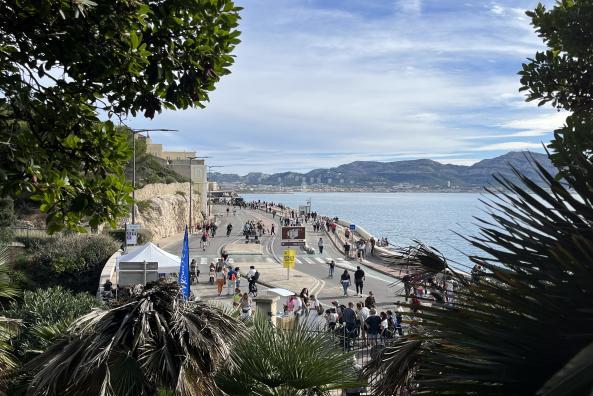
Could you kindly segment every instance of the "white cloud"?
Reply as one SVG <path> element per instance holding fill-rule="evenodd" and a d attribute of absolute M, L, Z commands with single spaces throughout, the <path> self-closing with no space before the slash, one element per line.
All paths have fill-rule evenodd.
<path fill-rule="evenodd" d="M 521 150 L 538 149 L 542 149 L 542 144 L 540 143 L 525 142 L 515 141 L 510 141 L 512 142 L 507 142 L 491 144 L 482 146 L 476 147 L 470 150 L 477 151 L 506 151 Z"/>
<path fill-rule="evenodd" d="M 515 72 L 526 58 L 542 46 L 528 24 L 512 18 L 499 18 L 483 5 L 448 3 L 445 11 L 430 11 L 436 3 L 415 1 L 399 2 L 397 11 L 390 2 L 384 11 L 374 9 L 383 3 L 362 1 L 338 2 L 344 8 L 319 7 L 319 2 L 244 0 L 243 35 L 232 74 L 223 78 L 205 110 L 165 112 L 152 122 L 136 119 L 132 126 L 174 128 L 181 130 L 172 136 L 155 135 L 154 140 L 172 146 L 193 148 L 213 156 L 212 162 L 229 165 L 225 170 L 244 173 L 251 170 L 274 171 L 336 165 L 358 159 L 437 158 L 437 154 L 459 159 L 464 152 L 478 152 L 484 156 L 506 148 L 475 139 L 496 136 L 512 142 L 497 142 L 514 149 L 519 137 L 540 136 L 543 123 L 530 126 L 519 122 L 551 111 L 523 105 Z M 507 12 L 517 5 L 497 1 Z M 533 0 L 524 0 L 520 4 L 532 8 Z"/>
<path fill-rule="evenodd" d="M 398 0 L 396 4 L 397 5 L 397 9 L 405 13 L 419 14 L 421 12 L 422 6 L 422 1 L 420 0 Z"/>

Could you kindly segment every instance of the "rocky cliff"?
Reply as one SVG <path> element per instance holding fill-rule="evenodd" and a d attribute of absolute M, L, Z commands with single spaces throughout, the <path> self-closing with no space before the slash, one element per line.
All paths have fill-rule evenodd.
<path fill-rule="evenodd" d="M 136 191 L 136 222 L 142 225 L 143 228 L 150 230 L 153 234 L 153 239 L 157 241 L 161 239 L 183 231 L 189 219 L 189 183 L 173 183 L 169 184 L 149 184 Z M 204 218 L 201 212 L 201 203 L 199 193 L 192 194 L 192 221 L 194 225 L 202 222 Z"/>

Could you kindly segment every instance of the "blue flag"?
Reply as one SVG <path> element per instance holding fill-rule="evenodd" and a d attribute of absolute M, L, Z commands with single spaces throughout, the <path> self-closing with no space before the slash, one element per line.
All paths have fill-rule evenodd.
<path fill-rule="evenodd" d="M 181 261 L 180 265 L 179 278 L 178 282 L 180 286 L 180 291 L 184 299 L 187 300 L 190 295 L 190 285 L 189 262 L 189 254 L 188 233 L 188 229 L 186 225 L 184 239 L 182 249 Z"/>

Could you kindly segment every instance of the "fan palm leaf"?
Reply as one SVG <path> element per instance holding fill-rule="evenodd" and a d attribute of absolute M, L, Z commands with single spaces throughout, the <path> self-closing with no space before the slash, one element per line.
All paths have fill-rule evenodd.
<path fill-rule="evenodd" d="M 44 353 L 27 364 L 23 370 L 35 373 L 28 381 L 27 395 L 69 395 L 90 394 L 113 395 L 153 395 L 159 392 L 173 391 L 178 395 L 196 395 L 215 394 L 219 391 L 213 379 L 215 373 L 230 354 L 229 344 L 245 326 L 218 308 L 199 302 L 179 302 L 178 297 L 178 287 L 176 283 L 159 283 L 150 285 L 123 305 L 107 310 L 95 310 L 75 321 L 70 328 L 70 335 L 53 345 Z"/>
<path fill-rule="evenodd" d="M 305 323 L 298 323 L 293 330 L 279 330 L 270 325 L 265 318 L 257 317 L 253 324 L 233 348 L 232 359 L 233 364 L 217 375 L 216 380 L 222 390 L 229 395 L 268 395 L 272 396 L 291 395 L 322 395 L 333 389 L 339 389 L 357 386 L 363 383 L 354 367 L 353 355 L 342 351 L 336 341 L 327 332 L 311 331 Z"/>
<path fill-rule="evenodd" d="M 458 274 L 452 275 L 461 286 L 456 293 L 454 306 L 426 306 L 410 320 L 417 330 L 385 350 L 366 370 L 380 374 L 374 390 L 376 395 L 391 395 L 402 389 L 420 394 L 464 394 L 497 395 L 534 394 L 576 355 L 593 341 L 593 185 L 593 164 L 581 155 L 578 167 L 567 169 L 562 180 L 557 180 L 538 164 L 534 164 L 547 188 L 514 171 L 520 182 L 515 183 L 501 177 L 496 178 L 507 192 L 490 191 L 490 219 L 479 221 L 480 234 L 467 240 L 484 253 L 469 258 L 484 268 L 479 282 L 473 283 Z M 551 384 L 543 390 L 553 389 Z"/>

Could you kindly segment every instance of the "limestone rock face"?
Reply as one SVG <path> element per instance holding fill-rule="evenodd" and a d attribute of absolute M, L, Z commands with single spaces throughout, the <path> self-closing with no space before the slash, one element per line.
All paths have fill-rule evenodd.
<path fill-rule="evenodd" d="M 150 230 L 153 235 L 153 239 L 157 241 L 183 231 L 189 220 L 189 183 L 172 183 L 170 184 L 150 184 L 145 186 L 141 189 L 136 191 L 136 222 L 142 225 L 142 228 Z M 201 202 L 199 194 L 195 190 L 192 194 L 192 224 L 198 224 L 205 220 L 201 211 Z"/>

